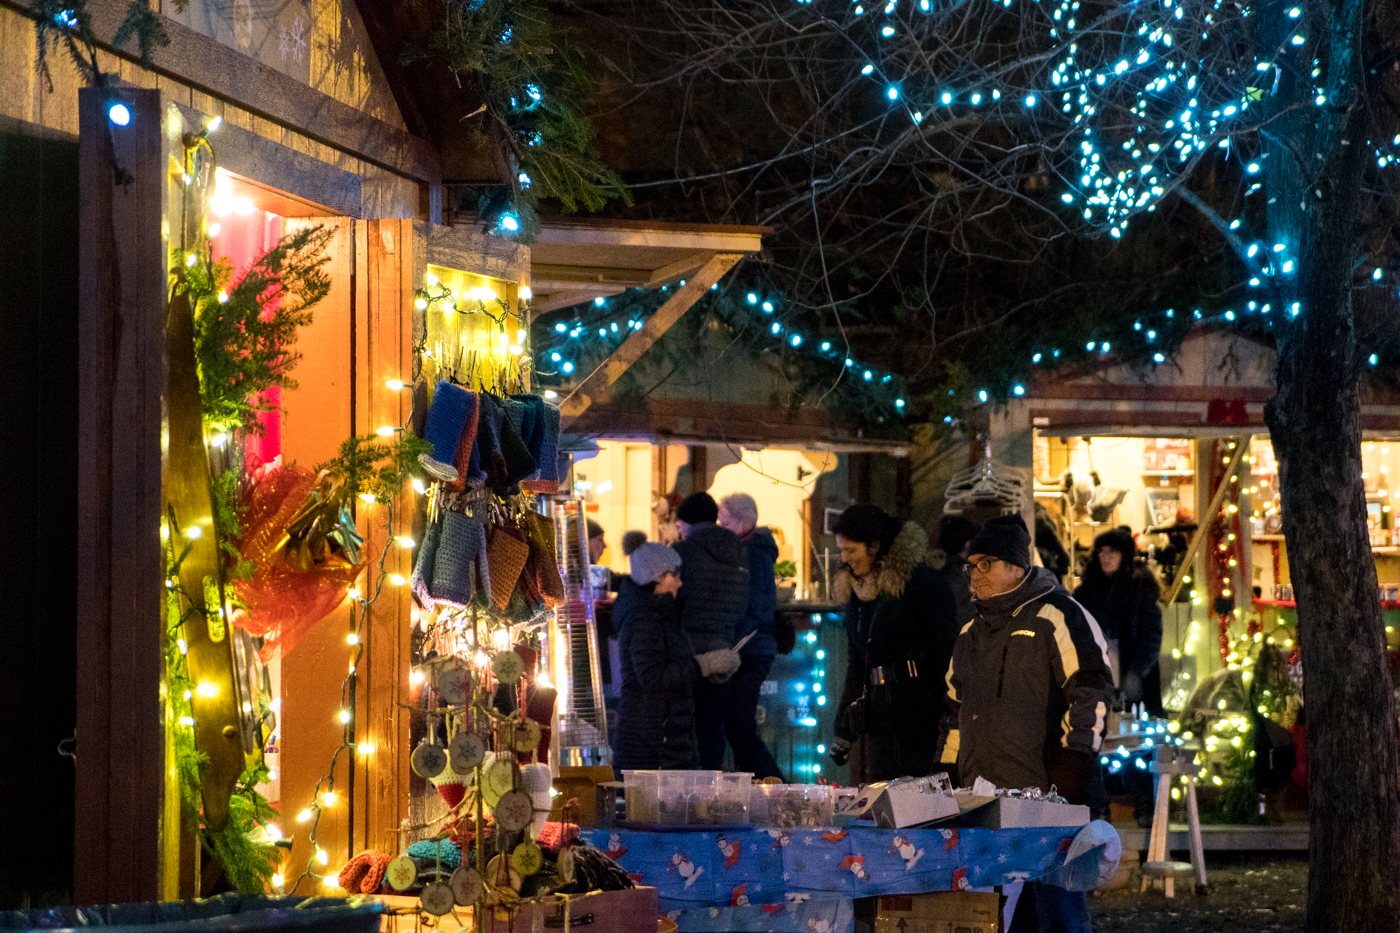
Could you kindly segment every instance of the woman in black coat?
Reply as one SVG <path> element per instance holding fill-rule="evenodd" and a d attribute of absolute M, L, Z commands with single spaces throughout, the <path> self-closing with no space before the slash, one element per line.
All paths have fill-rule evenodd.
<path fill-rule="evenodd" d="M 618 731 L 614 741 L 614 770 L 692 770 L 699 766 L 695 727 L 694 682 L 700 671 L 692 645 L 681 624 L 675 595 L 680 588 L 680 558 L 671 547 L 647 542 L 631 555 L 631 577 L 637 587 L 619 638 L 622 666 L 622 679 Z"/>
<path fill-rule="evenodd" d="M 862 768 L 852 767 L 851 783 L 866 783 L 906 776 L 922 776 L 936 770 L 935 751 L 946 692 L 946 675 L 959 631 L 955 598 L 943 575 L 923 562 L 929 545 L 926 533 L 912 522 L 904 525 L 874 506 L 853 506 L 843 512 L 835 528 L 844 566 L 835 583 L 837 599 L 847 601 L 845 624 L 848 641 L 847 671 L 835 725 L 837 739 L 832 755 L 837 764 L 844 763 L 855 740 L 866 737 Z"/>
<path fill-rule="evenodd" d="M 1163 628 L 1159 584 L 1144 562 L 1136 560 L 1136 545 L 1130 532 L 1125 529 L 1114 529 L 1098 536 L 1081 584 L 1072 595 L 1098 622 L 1109 645 L 1111 659 L 1116 657 L 1115 681 L 1127 704 L 1142 702 L 1151 715 L 1162 716 L 1159 659 Z"/>

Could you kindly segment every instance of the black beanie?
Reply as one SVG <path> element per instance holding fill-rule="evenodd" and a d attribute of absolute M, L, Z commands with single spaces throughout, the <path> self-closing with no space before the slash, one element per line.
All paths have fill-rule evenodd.
<path fill-rule="evenodd" d="M 687 496 L 681 503 L 676 512 L 676 519 L 691 525 L 718 521 L 718 505 L 708 493 L 698 492 Z"/>
<path fill-rule="evenodd" d="M 989 520 L 968 543 L 968 556 L 979 554 L 999 559 L 1024 569 L 1030 568 L 1030 535 L 1020 514 L 1012 514 Z"/>

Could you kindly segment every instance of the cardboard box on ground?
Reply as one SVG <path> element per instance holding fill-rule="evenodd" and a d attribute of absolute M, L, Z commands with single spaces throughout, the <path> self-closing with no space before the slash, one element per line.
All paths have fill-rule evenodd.
<path fill-rule="evenodd" d="M 858 900 L 856 906 L 855 933 L 1000 933 L 1001 896 L 995 893 L 976 893 L 959 891 L 908 895 L 891 895 Z"/>
<path fill-rule="evenodd" d="M 656 933 L 658 920 L 658 896 L 655 888 L 638 886 L 627 890 L 596 892 L 568 897 L 567 926 L 563 898 L 547 898 L 522 902 L 518 910 L 509 915 L 502 911 L 493 911 L 492 921 L 485 926 L 487 933 L 518 933 L 522 931 L 585 928 L 591 933 Z M 417 897 L 380 895 L 376 898 L 395 912 L 383 916 L 380 933 L 409 933 L 427 927 L 420 923 L 421 911 Z M 473 908 L 457 908 L 442 917 L 430 918 L 437 933 L 470 933 L 473 929 Z"/>

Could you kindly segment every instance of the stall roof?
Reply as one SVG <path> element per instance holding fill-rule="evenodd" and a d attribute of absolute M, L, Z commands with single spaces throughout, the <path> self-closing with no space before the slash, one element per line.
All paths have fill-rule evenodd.
<path fill-rule="evenodd" d="M 1053 436 L 1160 436 L 1199 437 L 1267 432 L 1263 412 L 1265 403 L 1274 395 L 1275 348 L 1270 344 L 1204 325 L 1187 337 L 1172 360 L 1158 365 L 1122 361 L 1093 371 L 1035 385 L 1026 395 L 1034 427 Z M 1360 416 L 1362 430 L 1371 437 L 1400 436 L 1400 395 L 1372 392 L 1363 395 Z"/>
<path fill-rule="evenodd" d="M 655 288 L 693 273 L 718 254 L 752 255 L 760 251 L 762 235 L 772 231 L 767 227 L 672 223 L 655 221 L 572 219 L 544 220 L 537 240 L 531 246 L 531 287 L 535 296 L 530 307 L 537 314 L 623 292 L 630 287 Z"/>
<path fill-rule="evenodd" d="M 826 411 L 805 407 L 793 413 L 771 405 L 670 398 L 618 399 L 593 405 L 568 428 L 574 436 L 615 440 L 637 440 L 655 443 L 724 444 L 734 446 L 825 450 L 835 452 L 880 452 L 902 455 L 908 450 L 909 441 L 868 436 L 860 426 L 832 419 Z"/>

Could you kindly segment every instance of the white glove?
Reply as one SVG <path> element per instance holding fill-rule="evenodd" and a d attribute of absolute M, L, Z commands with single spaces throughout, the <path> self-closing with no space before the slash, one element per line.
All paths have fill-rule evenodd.
<path fill-rule="evenodd" d="M 741 657 L 737 651 L 729 648 L 706 652 L 695 656 L 703 676 L 713 683 L 723 683 L 730 679 L 739 668 L 741 664 Z"/>

